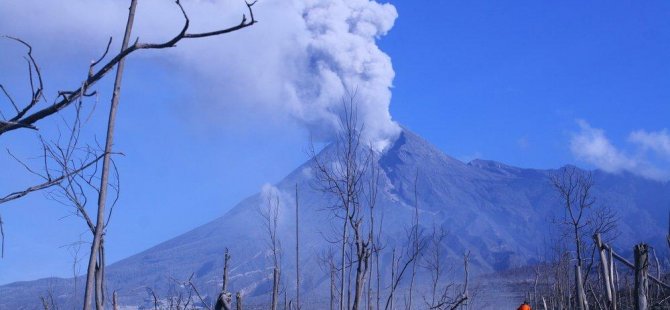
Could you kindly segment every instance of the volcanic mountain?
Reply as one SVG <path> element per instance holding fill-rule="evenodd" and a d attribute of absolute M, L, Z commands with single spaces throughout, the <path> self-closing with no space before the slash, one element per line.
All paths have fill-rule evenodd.
<path fill-rule="evenodd" d="M 390 273 L 391 249 L 405 246 L 413 215 L 417 206 L 421 230 L 428 232 L 434 227 L 442 227 L 448 232 L 443 251 L 457 271 L 461 267 L 463 253 L 470 251 L 470 270 L 476 274 L 491 273 L 534 263 L 543 258 L 551 249 L 551 227 L 556 227 L 555 220 L 564 214 L 560 199 L 548 178 L 559 170 L 524 169 L 493 161 L 479 160 L 464 163 L 445 154 L 417 135 L 404 129 L 392 146 L 375 160 L 381 176 L 377 206 L 384 211 L 383 224 L 385 250 L 382 256 L 382 270 Z M 228 248 L 232 256 L 230 273 L 231 291 L 241 291 L 250 303 L 267 298 L 271 289 L 272 267 L 267 242 L 267 233 L 258 210 L 267 204 L 267 197 L 261 192 L 242 201 L 222 216 L 206 224 L 107 267 L 108 291 L 117 290 L 122 304 L 140 305 L 151 299 L 148 288 L 162 298 L 184 289 L 182 281 L 191 278 L 204 298 L 215 298 L 221 284 L 224 248 Z M 311 309 L 328 294 L 329 274 L 323 267 L 322 258 L 329 248 L 337 249 L 330 241 L 336 239 L 339 220 L 328 210 L 335 200 L 317 189 L 312 161 L 299 167 L 274 186 L 280 198 L 279 234 L 283 249 L 281 258 L 283 281 L 288 297 L 293 296 L 295 277 L 295 199 L 295 188 L 299 188 L 301 263 L 301 291 L 305 305 Z M 617 212 L 619 235 L 614 245 L 625 251 L 635 243 L 643 241 L 660 246 L 664 244 L 670 201 L 670 183 L 645 179 L 629 173 L 611 174 L 596 170 L 592 172 L 595 184 L 593 190 L 597 205 L 609 207 Z M 0 287 L 0 309 L 38 308 L 40 296 L 50 289 L 59 304 L 69 304 L 82 297 L 72 295 L 73 280 L 52 278 L 26 282 L 17 282 Z M 332 146 L 325 148 L 318 156 L 332 152 Z"/>

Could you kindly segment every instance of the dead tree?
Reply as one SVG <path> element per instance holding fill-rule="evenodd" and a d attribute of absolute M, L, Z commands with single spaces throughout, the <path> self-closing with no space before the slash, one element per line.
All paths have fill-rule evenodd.
<path fill-rule="evenodd" d="M 227 247 L 224 254 L 224 269 L 222 279 L 222 288 L 217 299 L 215 306 L 215 310 L 232 310 L 231 301 L 232 303 L 232 296 L 228 289 L 228 278 L 230 255 Z M 189 278 L 189 282 L 195 291 L 198 297 L 202 300 L 202 298 L 196 288 L 193 284 Z"/>
<path fill-rule="evenodd" d="M 257 22 L 253 13 L 252 7 L 255 3 L 247 3 L 248 15 L 244 14 L 239 24 L 227 28 L 198 33 L 188 33 L 190 22 L 188 15 L 178 0 L 175 2 L 181 12 L 184 19 L 184 24 L 180 32 L 167 41 L 159 43 L 145 43 L 138 40 L 112 57 L 99 69 L 93 70 L 103 59 L 98 60 L 91 65 L 88 76 L 79 83 L 77 88 L 67 91 L 59 91 L 55 102 L 44 108 L 36 110 L 36 105 L 39 101 L 44 99 L 42 79 L 41 78 L 30 100 L 20 109 L 16 102 L 12 102 L 16 112 L 11 118 L 0 121 L 0 135 L 19 129 L 37 129 L 35 124 L 39 121 L 52 116 L 75 102 L 82 97 L 91 95 L 88 90 L 105 76 L 126 57 L 135 52 L 146 49 L 162 49 L 174 47 L 184 39 L 194 39 L 221 35 L 240 30 L 253 25 Z M 31 63 L 35 63 L 30 54 L 29 58 Z M 36 66 L 34 70 L 39 70 Z"/>
<path fill-rule="evenodd" d="M 105 150 L 101 155 L 103 163 L 99 178 L 101 183 L 98 189 L 97 213 L 87 221 L 93 232 L 93 238 L 87 270 L 86 284 L 83 309 L 91 309 L 91 303 L 95 294 L 96 309 L 102 309 L 104 305 L 104 268 L 105 264 L 104 245 L 104 235 L 106 224 L 105 212 L 109 182 L 113 140 L 116 112 L 118 105 L 125 58 L 134 52 L 145 49 L 163 49 L 173 47 L 184 39 L 193 39 L 221 35 L 248 27 L 256 23 L 252 9 L 253 2 L 247 4 L 249 16 L 243 15 L 241 22 L 233 27 L 200 33 L 188 33 L 190 21 L 186 12 L 178 0 L 175 2 L 184 19 L 184 25 L 179 33 L 167 41 L 159 43 L 143 43 L 136 40 L 131 46 L 129 43 L 137 0 L 131 0 L 124 38 L 119 53 L 113 56 L 100 69 L 95 69 L 106 57 L 111 41 L 107 45 L 107 49 L 102 57 L 90 65 L 88 75 L 73 91 L 59 91 L 56 100 L 45 108 L 37 109 L 37 103 L 45 99 L 43 92 L 43 83 L 39 69 L 35 60 L 32 55 L 32 47 L 21 39 L 3 36 L 21 43 L 28 47 L 28 61 L 31 76 L 30 80 L 32 95 L 29 101 L 20 109 L 4 87 L 0 86 L 4 94 L 8 98 L 16 113 L 8 118 L 0 112 L 0 135 L 18 129 L 26 128 L 37 129 L 35 124 L 39 121 L 53 115 L 85 97 L 93 95 L 89 91 L 91 87 L 106 75 L 115 67 L 117 68 L 107 127 Z M 65 174 L 54 178 L 48 177 L 44 183 L 32 186 L 23 191 L 12 193 L 2 198 L 0 203 L 22 197 L 29 193 L 59 184 L 69 176 Z M 32 77 L 33 69 L 37 76 L 38 82 L 37 87 L 34 86 Z M 88 164 L 84 163 L 78 168 L 82 170 L 88 168 Z M 4 232 L 0 227 L 0 234 L 4 239 Z M 73 169 L 69 171 L 78 171 Z"/>
<path fill-rule="evenodd" d="M 112 309 L 114 310 L 118 310 L 119 308 L 118 300 L 118 296 L 116 291 L 114 291 L 112 295 Z"/>
<path fill-rule="evenodd" d="M 643 243 L 635 246 L 634 250 L 635 260 L 635 310 L 647 310 L 648 308 L 649 287 L 648 274 L 648 246 Z"/>
<path fill-rule="evenodd" d="M 559 194 L 563 203 L 564 211 L 563 224 L 569 227 L 574 241 L 575 257 L 576 262 L 574 271 L 576 281 L 575 292 L 578 308 L 581 310 L 588 310 L 588 305 L 584 288 L 584 280 L 582 275 L 584 243 L 582 239 L 586 225 L 586 214 L 589 208 L 591 208 L 595 201 L 591 194 L 593 185 L 593 181 L 591 173 L 581 171 L 573 166 L 562 168 L 559 173 L 555 174 L 551 177 L 551 181 L 554 187 Z"/>
<path fill-rule="evenodd" d="M 430 274 L 430 293 L 429 297 L 423 296 L 424 302 L 427 308 L 432 309 L 437 309 L 447 302 L 449 291 L 453 284 L 454 283 L 447 283 L 443 284 L 444 280 L 445 272 L 449 271 L 445 265 L 444 258 L 442 254 L 442 246 L 447 234 L 442 227 L 433 226 L 432 231 L 427 249 L 427 253 L 422 257 L 422 262 L 421 266 L 427 270 Z"/>
<path fill-rule="evenodd" d="M 606 304 L 607 308 L 613 310 L 617 310 L 616 296 L 616 292 L 614 282 L 614 277 L 612 273 L 613 265 L 613 261 L 609 258 L 605 249 L 603 246 L 602 238 L 600 233 L 597 233 L 594 237 L 595 244 L 598 250 L 601 263 L 600 265 L 601 269 L 601 277 L 603 285 L 603 289 L 605 290 Z"/>
<path fill-rule="evenodd" d="M 415 249 L 415 251 L 418 251 L 419 245 L 419 220 L 418 197 L 418 192 L 417 188 L 418 182 L 418 170 L 417 170 L 414 181 L 414 212 L 412 220 L 412 245 Z M 412 262 L 412 273 L 410 282 L 408 307 L 411 309 L 413 305 L 413 295 L 414 285 L 416 274 L 417 259 Z"/>
<path fill-rule="evenodd" d="M 369 208 L 369 228 L 368 233 L 371 253 L 368 259 L 369 260 L 367 288 L 367 309 L 373 309 L 372 294 L 373 266 L 376 267 L 377 277 L 377 310 L 379 307 L 379 286 L 380 282 L 378 254 L 380 245 L 379 241 L 382 228 L 380 224 L 378 230 L 375 230 L 375 216 L 376 212 L 375 208 L 377 204 L 377 197 L 381 172 L 378 165 L 372 164 L 369 168 L 369 175 L 366 183 L 367 187 L 366 198 Z M 376 155 L 374 151 L 370 148 L 369 156 L 372 163 L 377 162 Z"/>
<path fill-rule="evenodd" d="M 105 268 L 103 240 L 105 207 L 107 202 L 107 191 L 109 179 L 112 146 L 113 144 L 116 115 L 118 107 L 123 73 L 125 62 L 125 58 L 118 61 L 116 72 L 107 127 L 105 149 L 101 172 L 96 223 L 94 227 L 94 234 L 90 254 L 85 288 L 84 303 L 84 310 L 90 309 L 90 305 L 94 288 L 95 292 L 96 310 L 104 309 L 104 291 L 103 287 L 104 279 L 104 266 Z M 121 51 L 126 50 L 128 46 L 133 25 L 137 0 L 131 0 L 127 22 L 122 44 Z"/>
<path fill-rule="evenodd" d="M 242 297 L 240 292 L 237 292 L 236 295 L 236 310 L 243 310 L 242 301 Z"/>
<path fill-rule="evenodd" d="M 335 261 L 335 255 L 333 249 L 329 247 L 328 251 L 323 252 L 318 255 L 318 259 L 319 265 L 322 271 L 328 274 L 329 280 L 329 310 L 335 310 L 336 296 L 338 296 L 337 287 L 337 264 Z"/>
<path fill-rule="evenodd" d="M 295 212 L 296 234 L 296 241 L 295 245 L 296 251 L 296 310 L 300 310 L 300 265 L 299 236 L 299 213 L 298 186 L 296 183 L 295 188 Z"/>
<path fill-rule="evenodd" d="M 277 234 L 280 207 L 280 203 L 278 194 L 270 193 L 267 199 L 266 207 L 260 211 L 266 231 L 268 235 L 267 243 L 271 253 L 271 257 L 273 265 L 272 280 L 272 292 L 271 309 L 276 310 L 280 296 L 279 295 L 279 291 L 281 272 L 280 268 L 281 260 L 281 244 Z"/>
<path fill-rule="evenodd" d="M 84 147 L 79 144 L 82 123 L 81 116 L 83 101 L 79 100 L 74 105 L 75 109 L 71 120 L 63 118 L 63 124 L 69 129 L 64 132 L 59 132 L 57 141 L 47 141 L 42 135 L 38 135 L 41 151 L 40 160 L 43 166 L 40 170 L 33 168 L 27 163 L 21 160 L 8 150 L 9 155 L 25 168 L 27 172 L 40 178 L 42 182 L 24 189 L 10 193 L 0 197 L 0 204 L 7 203 L 23 197 L 31 193 L 55 187 L 63 187 L 79 176 L 86 174 L 91 170 L 97 171 L 99 161 L 103 159 L 103 153 L 88 146 Z M 28 63 L 30 85 L 32 90 L 31 95 L 32 100 L 23 110 L 29 109 L 45 96 L 42 93 L 43 84 L 41 72 L 37 63 L 32 54 L 32 47 L 20 38 L 6 37 L 23 45 L 28 49 L 26 56 Z M 0 256 L 4 257 L 4 232 L 2 219 L 0 216 Z M 2 90 L 17 111 L 19 109 L 14 100 L 7 92 L 5 88 L 0 84 Z M 4 119 L 4 115 L 0 110 L 0 114 Z M 35 87 L 34 80 L 38 80 Z"/>
<path fill-rule="evenodd" d="M 80 134 L 82 126 L 82 121 L 80 117 L 82 103 L 78 102 L 75 106 L 75 111 L 72 123 L 65 123 L 69 130 L 66 134 L 66 138 L 49 142 L 41 139 L 44 167 L 42 173 L 37 173 L 24 164 L 27 170 L 45 179 L 52 179 L 51 175 L 55 173 L 61 176 L 59 181 L 53 184 L 58 189 L 48 193 L 48 197 L 64 205 L 70 205 L 74 207 L 74 214 L 82 219 L 93 236 L 95 235 L 96 227 L 90 212 L 87 207 L 90 195 L 94 194 L 99 196 L 103 190 L 97 182 L 97 178 L 99 171 L 99 160 L 103 159 L 105 153 L 100 150 L 96 150 L 88 145 L 84 146 L 80 145 Z M 107 182 L 105 192 L 110 192 L 111 201 L 109 211 L 103 210 L 100 216 L 102 220 L 99 225 L 104 231 L 108 224 L 119 197 L 120 189 L 119 175 L 114 160 L 110 157 L 108 164 Z M 88 291 L 95 294 L 96 307 L 102 308 L 104 301 L 104 244 L 101 239 L 99 247 L 99 253 L 95 256 L 92 280 L 95 286 L 94 291 Z"/>
<path fill-rule="evenodd" d="M 375 207 L 363 198 L 366 190 L 364 179 L 369 166 L 373 164 L 369 155 L 369 148 L 363 145 L 361 138 L 363 127 L 358 122 L 358 117 L 353 94 L 343 103 L 343 110 L 339 118 L 339 131 L 332 147 L 333 153 L 327 158 L 319 158 L 312 147 L 312 155 L 317 177 L 321 190 L 332 195 L 337 198 L 338 204 L 330 210 L 342 221 L 340 264 L 340 288 L 339 297 L 340 310 L 344 309 L 344 295 L 347 271 L 352 271 L 348 268 L 347 257 L 351 260 L 351 264 L 356 266 L 355 272 L 354 289 L 352 308 L 359 309 L 365 286 L 366 276 L 368 272 L 370 256 L 372 252 L 371 245 L 372 235 L 369 230 L 370 224 L 370 215 L 365 211 Z M 347 246 L 352 249 L 347 253 Z"/>
<path fill-rule="evenodd" d="M 469 300 L 469 295 L 468 287 L 469 283 L 469 268 L 468 268 L 470 252 L 466 252 L 463 257 L 464 261 L 464 283 L 462 291 L 457 298 L 451 305 L 451 310 L 455 310 Z"/>
<path fill-rule="evenodd" d="M 412 239 L 412 233 L 408 231 L 407 236 L 407 245 L 401 253 L 397 254 L 396 248 L 393 248 L 392 253 L 392 258 L 390 291 L 387 297 L 384 309 L 394 309 L 393 305 L 395 297 L 395 293 L 405 274 L 414 261 L 418 260 L 426 245 L 426 242 L 422 238 L 418 248 L 413 246 Z"/>

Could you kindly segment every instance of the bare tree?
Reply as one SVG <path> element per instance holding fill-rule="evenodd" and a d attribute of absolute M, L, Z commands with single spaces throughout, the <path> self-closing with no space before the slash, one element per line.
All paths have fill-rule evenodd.
<path fill-rule="evenodd" d="M 221 35 L 240 30 L 256 23 L 252 8 L 255 2 L 247 3 L 248 15 L 244 14 L 239 24 L 226 28 L 206 32 L 194 33 L 189 33 L 190 20 L 180 1 L 176 0 L 175 3 L 181 12 L 184 19 L 184 24 L 180 32 L 167 41 L 158 43 L 144 43 L 137 40 L 131 45 L 123 49 L 115 55 L 100 68 L 93 70 L 103 59 L 98 60 L 91 65 L 88 76 L 79 83 L 77 88 L 67 91 L 59 91 L 57 99 L 47 107 L 35 111 L 37 104 L 40 100 L 46 100 L 43 91 L 43 82 L 39 73 L 38 84 L 33 87 L 33 94 L 26 104 L 21 108 L 2 87 L 3 92 L 10 100 L 16 113 L 10 118 L 4 118 L 0 122 L 0 135 L 14 130 L 23 128 L 36 129 L 35 123 L 53 115 L 75 102 L 83 96 L 90 96 L 88 90 L 105 76 L 126 57 L 135 52 L 146 49 L 162 49 L 174 47 L 184 39 L 194 39 Z M 29 51 L 28 58 L 35 71 L 39 72 L 39 68 Z"/>
<path fill-rule="evenodd" d="M 445 265 L 445 259 L 442 254 L 442 245 L 447 235 L 446 231 L 441 227 L 437 228 L 434 224 L 427 249 L 427 253 L 423 257 L 422 261 L 422 266 L 429 271 L 431 279 L 430 286 L 430 294 L 428 299 L 424 294 L 423 300 L 426 306 L 430 309 L 437 309 L 442 304 L 446 303 L 452 283 L 443 284 L 443 278 L 448 270 L 444 270 L 449 267 Z"/>
<path fill-rule="evenodd" d="M 296 280 L 296 309 L 299 310 L 300 308 L 300 256 L 299 243 L 300 245 L 299 238 L 299 203 L 298 186 L 296 183 L 295 188 L 295 211 L 296 239 Z"/>
<path fill-rule="evenodd" d="M 261 209 L 260 213 L 264 221 L 263 223 L 268 235 L 267 243 L 271 253 L 271 257 L 273 265 L 272 281 L 272 292 L 271 309 L 276 310 L 277 308 L 279 297 L 279 290 L 281 274 L 280 263 L 281 265 L 281 243 L 277 234 L 280 205 L 279 196 L 272 193 L 270 193 L 267 198 L 267 202 L 266 207 Z"/>
<path fill-rule="evenodd" d="M 593 180 L 590 172 L 584 172 L 573 166 L 569 166 L 562 169 L 556 174 L 551 177 L 551 181 L 554 187 L 560 196 L 564 206 L 564 211 L 563 224 L 570 228 L 574 242 L 575 260 L 576 297 L 579 310 L 588 310 L 588 305 L 584 288 L 583 266 L 584 260 L 583 253 L 585 245 L 583 240 L 585 229 L 588 225 L 586 222 L 588 210 L 592 207 L 595 201 L 592 195 Z"/>
<path fill-rule="evenodd" d="M 332 195 L 337 198 L 339 204 L 331 209 L 335 215 L 342 220 L 340 276 L 340 309 L 344 309 L 344 295 L 347 269 L 346 258 L 350 257 L 351 263 L 356 265 L 354 285 L 354 292 L 352 308 L 359 309 L 369 265 L 369 260 L 372 252 L 371 248 L 370 217 L 365 208 L 375 208 L 363 198 L 365 189 L 364 180 L 368 167 L 373 164 L 367 148 L 362 144 L 361 137 L 363 127 L 358 123 L 357 112 L 355 105 L 354 95 L 350 95 L 348 100 L 343 100 L 343 111 L 340 115 L 339 122 L 339 130 L 333 148 L 333 152 L 329 158 L 321 158 L 317 156 L 312 147 L 312 155 L 317 178 L 320 182 L 321 190 Z M 352 248 L 347 254 L 347 246 Z"/>
<path fill-rule="evenodd" d="M 414 191 L 414 213 L 412 219 L 412 229 L 411 234 L 412 246 L 415 252 L 419 252 L 419 219 L 418 196 L 418 191 L 417 187 L 418 183 L 418 169 L 415 175 L 413 193 Z M 411 309 L 413 304 L 413 296 L 414 284 L 416 276 L 416 269 L 418 260 L 412 260 L 412 272 L 410 282 L 408 303 L 406 307 Z"/>
<path fill-rule="evenodd" d="M 338 296 L 337 287 L 337 274 L 338 270 L 336 261 L 335 260 L 335 254 L 333 249 L 329 248 L 328 250 L 318 254 L 317 256 L 320 268 L 324 272 L 328 274 L 329 282 L 329 310 L 335 310 L 336 296 Z"/>
<path fill-rule="evenodd" d="M 224 269 L 222 279 L 222 288 L 217 299 L 215 306 L 215 310 L 232 310 L 231 302 L 232 300 L 232 296 L 228 289 L 228 282 L 229 264 L 231 257 L 228 248 L 226 248 L 224 254 Z M 197 295 L 202 301 L 202 298 L 196 288 L 189 278 L 189 282 L 193 288 Z"/>
<path fill-rule="evenodd" d="M 94 147 L 80 145 L 80 136 L 82 125 L 81 114 L 82 102 L 77 102 L 75 106 L 74 114 L 72 123 L 64 122 L 68 129 L 63 140 L 60 135 L 57 141 L 45 141 L 40 135 L 40 142 L 42 146 L 42 155 L 43 165 L 42 172 L 37 172 L 15 157 L 27 170 L 45 180 L 59 180 L 49 185 L 57 189 L 48 193 L 48 197 L 64 205 L 71 205 L 74 209 L 73 214 L 81 218 L 93 236 L 95 235 L 96 227 L 90 212 L 87 208 L 89 201 L 88 197 L 92 194 L 99 195 L 102 190 L 98 182 L 99 161 L 104 158 L 104 153 Z M 111 206 L 108 212 L 101 213 L 102 221 L 100 225 L 104 231 L 107 226 L 119 197 L 120 187 L 119 175 L 114 160 L 110 158 L 108 164 L 111 169 L 108 173 L 105 191 L 111 190 Z M 94 261 L 94 269 L 91 274 L 95 285 L 95 294 L 96 302 L 100 308 L 104 302 L 104 246 L 101 242 L 99 252 Z M 54 179 L 53 174 L 61 176 Z M 76 295 L 76 280 L 75 282 L 75 297 Z M 75 268 L 77 262 L 75 256 Z M 80 245 L 81 241 L 75 244 Z"/>
<path fill-rule="evenodd" d="M 570 300 L 575 302 L 574 307 L 580 309 L 588 309 L 590 303 L 597 307 L 601 307 L 604 302 L 600 299 L 606 289 L 597 282 L 589 281 L 592 275 L 603 276 L 594 271 L 597 254 L 602 254 L 595 243 L 589 242 L 590 236 L 602 235 L 605 242 L 617 237 L 617 224 L 618 216 L 611 208 L 595 205 L 596 200 L 593 194 L 594 181 L 591 173 L 579 169 L 573 166 L 569 166 L 561 169 L 551 177 L 551 183 L 559 195 L 563 206 L 563 215 L 557 222 L 566 229 L 561 239 L 573 241 L 571 247 L 561 242 L 554 244 L 562 246 L 556 252 L 556 291 L 555 298 L 550 298 L 550 303 L 555 302 L 562 308 L 570 307 Z M 571 272 L 567 265 L 570 258 L 574 259 L 574 282 L 565 276 Z M 574 283 L 572 290 L 574 294 L 574 300 L 570 296 L 570 283 Z M 611 299 L 611 291 L 607 290 L 608 294 L 607 300 Z M 573 258 L 569 253 L 570 248 L 572 248 Z"/>
<path fill-rule="evenodd" d="M 105 210 L 107 199 L 107 192 L 111 159 L 111 153 L 113 144 L 116 115 L 118 108 L 122 79 L 125 62 L 125 57 L 117 62 L 117 68 L 109 113 L 106 136 L 105 150 L 100 180 L 96 223 L 93 229 L 94 233 L 88 265 L 84 299 L 84 310 L 89 309 L 95 284 L 95 292 L 96 310 L 104 309 L 104 288 L 103 290 L 105 261 L 104 258 L 104 243 L 103 239 L 105 215 Z M 133 25 L 137 0 L 131 0 L 127 22 L 122 44 L 121 51 L 126 50 L 128 46 Z"/>
<path fill-rule="evenodd" d="M 399 252 L 395 246 L 392 250 L 391 277 L 390 290 L 386 300 L 386 303 L 384 309 L 394 309 L 393 305 L 395 298 L 395 294 L 406 273 L 415 261 L 419 260 L 427 244 L 426 240 L 422 236 L 421 230 L 419 231 L 418 238 L 418 247 L 416 247 L 413 239 L 414 237 L 413 228 L 411 228 L 406 230 L 407 243 Z"/>
<path fill-rule="evenodd" d="M 113 56 L 100 69 L 95 68 L 106 58 L 111 42 L 111 37 L 105 52 L 101 58 L 91 63 L 87 77 L 72 91 L 59 91 L 55 101 L 42 109 L 37 109 L 39 101 L 47 101 L 43 93 L 44 85 L 40 69 L 32 54 L 32 47 L 23 40 L 7 36 L 3 36 L 24 45 L 28 48 L 27 56 L 32 94 L 27 103 L 20 108 L 16 101 L 1 84 L 0 88 L 15 111 L 12 117 L 5 117 L 0 108 L 0 135 L 21 128 L 37 129 L 35 123 L 53 115 L 85 97 L 92 96 L 90 88 L 115 67 L 117 67 L 107 126 L 105 146 L 101 154 L 89 161 L 81 161 L 79 166 L 70 166 L 71 162 L 66 160 L 62 175 L 52 176 L 47 172 L 44 182 L 21 191 L 11 193 L 1 198 L 0 203 L 14 200 L 36 191 L 62 184 L 67 179 L 66 187 L 76 184 L 67 180 L 94 165 L 102 159 L 102 169 L 100 170 L 96 213 L 91 216 L 79 209 L 79 215 L 83 217 L 92 231 L 93 237 L 87 271 L 83 309 L 90 309 L 94 295 L 96 309 L 103 309 L 105 301 L 104 292 L 105 273 L 104 236 L 109 217 L 106 208 L 110 174 L 110 168 L 115 169 L 112 159 L 112 150 L 116 113 L 118 106 L 125 58 L 134 52 L 145 49 L 163 49 L 173 47 L 184 39 L 193 39 L 221 35 L 248 27 L 256 23 L 252 9 L 253 3 L 247 3 L 249 18 L 245 13 L 240 23 L 231 27 L 200 33 L 188 33 L 190 20 L 179 0 L 174 1 L 184 19 L 184 24 L 180 32 L 167 41 L 159 43 L 143 43 L 136 39 L 133 44 L 129 44 L 137 1 L 131 0 L 125 32 L 120 52 Z M 0 236 L 4 242 L 4 231 L 0 220 Z M 80 191 L 79 189 L 70 190 L 65 192 Z"/>

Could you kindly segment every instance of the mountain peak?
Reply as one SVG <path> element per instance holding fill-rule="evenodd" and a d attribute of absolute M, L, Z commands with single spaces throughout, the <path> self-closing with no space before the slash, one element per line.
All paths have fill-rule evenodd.
<path fill-rule="evenodd" d="M 504 170 L 519 170 L 520 168 L 512 166 L 499 162 L 491 160 L 479 159 L 475 159 L 467 163 L 467 165 L 470 166 L 478 168 L 490 170 L 494 169 L 499 170 L 497 169 Z"/>
<path fill-rule="evenodd" d="M 448 164 L 450 166 L 460 166 L 464 167 L 465 165 L 462 161 L 447 155 L 432 144 L 404 126 L 401 126 L 402 130 L 395 141 L 392 143 L 391 147 L 384 152 L 382 156 L 385 160 L 387 164 L 399 161 L 416 162 L 417 158 L 422 161 L 429 160 L 434 160 L 441 161 Z"/>

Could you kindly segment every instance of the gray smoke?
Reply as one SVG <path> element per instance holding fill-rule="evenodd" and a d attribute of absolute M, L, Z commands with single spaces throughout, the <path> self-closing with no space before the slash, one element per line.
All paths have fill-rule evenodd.
<path fill-rule="evenodd" d="M 232 110 L 283 120 L 291 118 L 306 126 L 318 138 L 328 138 L 334 131 L 344 98 L 354 93 L 360 121 L 365 127 L 364 138 L 381 150 L 398 134 L 399 126 L 392 120 L 389 110 L 394 73 L 389 56 L 379 49 L 376 41 L 391 29 L 398 14 L 391 4 L 365 0 L 260 0 L 255 7 L 255 14 L 260 22 L 248 29 L 221 37 L 183 42 L 175 49 L 159 53 L 142 53 L 140 57 L 163 58 L 177 69 L 175 75 L 187 75 L 194 85 L 184 85 L 196 89 L 191 106 L 210 122 L 226 122 Z M 82 55 L 93 58 L 99 54 L 108 35 L 115 35 L 116 42 L 120 41 L 129 1 L 90 1 L 78 0 L 56 1 L 25 0 L 21 1 L 1 1 L 0 6 L 0 29 L 9 34 L 22 36 L 53 53 L 59 53 L 83 63 Z M 171 0 L 144 0 L 139 2 L 135 34 L 143 41 L 157 41 L 167 39 L 181 28 L 180 13 Z M 192 19 L 192 31 L 216 29 L 237 23 L 246 9 L 242 0 L 201 1 L 182 1 Z"/>

